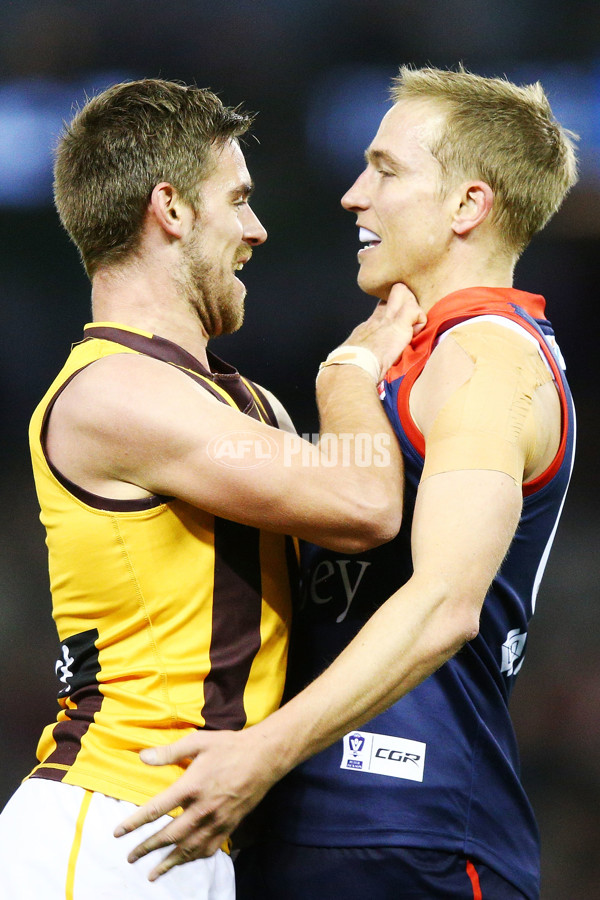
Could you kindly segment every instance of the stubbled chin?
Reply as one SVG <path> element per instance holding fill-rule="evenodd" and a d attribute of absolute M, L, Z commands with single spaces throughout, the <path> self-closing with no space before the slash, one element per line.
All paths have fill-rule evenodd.
<path fill-rule="evenodd" d="M 239 291 L 240 302 L 242 302 L 246 299 L 247 289 L 245 285 L 238 276 L 234 274 L 235 288 Z"/>

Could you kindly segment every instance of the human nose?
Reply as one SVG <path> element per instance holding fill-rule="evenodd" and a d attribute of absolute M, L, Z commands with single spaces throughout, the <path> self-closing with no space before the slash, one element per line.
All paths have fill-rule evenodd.
<path fill-rule="evenodd" d="M 244 229 L 243 240 L 247 243 L 256 246 L 265 242 L 268 236 L 267 232 L 261 222 L 253 211 L 250 206 L 246 206 L 246 215 L 244 221 Z"/>
<path fill-rule="evenodd" d="M 363 210 L 368 207 L 369 203 L 365 188 L 365 172 L 363 172 L 341 199 L 341 204 L 346 211 L 355 211 Z"/>

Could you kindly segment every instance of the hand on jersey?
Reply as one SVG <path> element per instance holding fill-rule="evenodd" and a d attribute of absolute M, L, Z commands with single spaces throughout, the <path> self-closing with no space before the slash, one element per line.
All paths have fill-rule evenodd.
<path fill-rule="evenodd" d="M 387 301 L 380 301 L 370 317 L 355 328 L 343 344 L 363 347 L 371 351 L 378 360 L 380 367 L 379 381 L 384 377 L 391 366 L 395 363 L 412 340 L 426 325 L 426 316 L 412 293 L 404 284 L 398 283 L 392 287 Z"/>
<path fill-rule="evenodd" d="M 188 767 L 175 783 L 142 806 L 115 830 L 115 837 L 120 837 L 182 806 L 183 814 L 172 818 L 167 825 L 138 845 L 127 857 L 131 863 L 158 849 L 174 845 L 171 851 L 150 873 L 149 880 L 154 881 L 173 867 L 196 859 L 210 856 L 220 848 L 245 815 L 259 802 L 277 778 L 270 776 L 272 768 L 257 765 L 262 757 L 251 728 L 238 732 L 228 731 L 196 732 L 168 745 L 141 751 L 142 760 L 151 765 L 183 764 Z"/>

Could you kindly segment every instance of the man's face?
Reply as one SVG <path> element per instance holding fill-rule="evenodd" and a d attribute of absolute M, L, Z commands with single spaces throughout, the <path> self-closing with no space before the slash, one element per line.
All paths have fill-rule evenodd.
<path fill-rule="evenodd" d="M 243 323 L 245 287 L 235 274 L 252 256 L 252 248 L 266 241 L 267 233 L 249 205 L 252 184 L 242 152 L 236 141 L 229 141 L 214 150 L 214 167 L 201 185 L 193 229 L 183 245 L 184 269 L 182 276 L 183 286 L 195 307 L 209 337 L 235 332 Z"/>
<path fill-rule="evenodd" d="M 442 126 L 443 113 L 428 101 L 404 100 L 392 107 L 384 117 L 377 133 L 366 153 L 366 167 L 342 200 L 344 208 L 356 214 L 363 247 L 358 254 L 359 266 L 358 285 L 367 293 L 386 300 L 393 283 L 403 282 L 419 296 L 419 291 L 433 275 L 447 248 L 451 236 L 449 207 L 441 196 L 441 167 L 428 148 L 428 137 Z"/>

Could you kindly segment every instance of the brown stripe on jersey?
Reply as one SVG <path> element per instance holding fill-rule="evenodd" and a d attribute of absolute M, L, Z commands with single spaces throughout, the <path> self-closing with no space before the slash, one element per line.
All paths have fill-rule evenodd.
<path fill-rule="evenodd" d="M 215 556 L 212 626 L 210 657 L 211 668 L 204 682 L 205 703 L 202 713 L 207 729 L 241 729 L 245 724 L 244 693 L 252 664 L 261 644 L 260 631 L 262 597 L 259 546 L 259 530 L 223 519 L 215 518 L 214 536 Z"/>
<path fill-rule="evenodd" d="M 242 412 L 257 420 L 262 420 L 254 399 L 247 386 L 239 376 L 236 380 L 224 380 L 224 378 L 217 376 L 214 381 L 227 392 L 234 402 L 237 408 Z"/>
<path fill-rule="evenodd" d="M 52 732 L 52 736 L 56 744 L 56 748 L 44 761 L 43 766 L 36 770 L 32 777 L 38 777 L 61 781 L 66 773 L 62 770 L 54 769 L 47 770 L 43 767 L 56 765 L 68 767 L 73 765 L 81 748 L 81 741 L 94 721 L 95 716 L 102 706 L 103 697 L 97 686 L 91 685 L 74 693 L 71 699 L 76 707 L 64 709 L 67 717 L 57 723 Z"/>
<path fill-rule="evenodd" d="M 256 394 L 266 413 L 268 423 L 274 427 L 279 427 L 277 418 L 271 405 L 265 394 L 263 392 L 254 382 L 249 382 L 249 383 Z"/>
<path fill-rule="evenodd" d="M 212 380 L 209 380 L 209 376 L 201 376 L 186 369 L 181 369 L 182 372 L 206 390 L 210 394 L 223 403 L 227 404 L 227 400 L 223 396 L 216 387 L 213 386 Z"/>
<path fill-rule="evenodd" d="M 139 353 L 174 365 L 209 379 L 226 391 L 232 399 L 239 410 L 256 419 L 260 419 L 254 399 L 236 369 L 209 351 L 207 353 L 210 369 L 206 368 L 198 359 L 176 344 L 157 335 L 147 336 L 115 327 L 90 325 L 84 329 L 85 339 L 93 338 L 107 340 L 127 347 Z M 195 379 L 211 393 L 223 402 L 223 398 L 203 380 Z"/>
<path fill-rule="evenodd" d="M 296 609 L 300 602 L 300 595 L 299 591 L 300 581 L 300 571 L 299 548 L 297 540 L 289 535 L 285 535 L 285 550 L 288 572 L 292 609 Z"/>
<path fill-rule="evenodd" d="M 204 375 L 210 376 L 210 372 L 192 355 L 178 345 L 166 339 L 156 335 L 148 336 L 116 327 L 91 325 L 85 328 L 84 333 L 86 339 L 94 338 L 108 341 L 119 344 L 137 352 L 178 366 L 187 368 Z"/>

